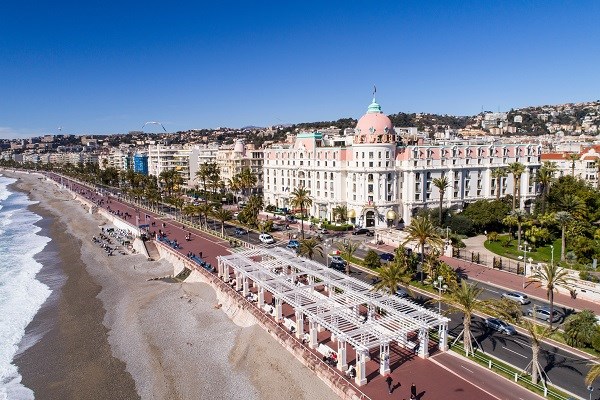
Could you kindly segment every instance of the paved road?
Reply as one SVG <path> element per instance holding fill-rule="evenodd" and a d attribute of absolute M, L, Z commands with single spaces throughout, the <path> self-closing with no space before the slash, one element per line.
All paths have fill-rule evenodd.
<path fill-rule="evenodd" d="M 588 392 L 583 383 L 583 378 L 589 369 L 586 359 L 549 345 L 544 344 L 542 348 L 540 363 L 552 382 L 580 396 L 587 396 Z M 473 332 L 484 351 L 491 353 L 500 359 L 521 368 L 525 368 L 530 360 L 531 350 L 527 336 L 520 335 L 509 337 L 491 331 L 485 327 L 482 320 L 474 317 Z M 450 314 L 451 321 L 449 329 L 451 335 L 458 335 L 462 328 L 462 317 L 457 314 Z M 215 256 L 228 247 L 228 243 L 224 241 L 216 249 L 206 252 L 204 258 L 215 265 Z M 499 298 L 499 291 L 495 286 L 480 284 L 485 290 L 482 298 Z M 353 277 L 371 283 L 374 276 L 360 270 L 352 269 L 351 273 Z M 252 231 L 245 235 L 238 236 L 239 239 L 255 244 L 260 244 L 257 233 Z M 420 295 L 414 300 L 425 305 L 430 298 Z M 226 232 L 234 237 L 235 226 L 226 224 Z M 220 223 L 209 220 L 209 225 L 220 232 Z M 362 257 L 367 252 L 366 248 L 362 248 L 357 251 L 357 256 Z M 316 261 L 326 264 L 325 257 L 317 257 Z M 278 245 L 283 246 L 287 245 L 287 240 L 279 240 Z M 365 240 L 365 237 L 352 236 L 353 240 Z M 326 249 L 332 250 L 335 248 L 326 242 Z M 177 239 L 185 246 L 183 235 Z M 339 235 L 336 240 L 350 235 Z M 436 303 L 433 303 L 432 308 L 437 308 Z M 572 310 L 563 310 L 563 312 L 572 312 Z M 535 300 L 536 303 L 542 303 Z"/>

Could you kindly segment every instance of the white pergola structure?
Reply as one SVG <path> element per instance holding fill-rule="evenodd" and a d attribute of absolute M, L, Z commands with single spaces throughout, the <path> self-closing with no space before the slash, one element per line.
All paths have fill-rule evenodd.
<path fill-rule="evenodd" d="M 332 341 L 337 342 L 337 368 L 343 371 L 347 368 L 346 345 L 350 345 L 356 350 L 356 385 L 366 384 L 365 362 L 369 360 L 369 350 L 379 348 L 380 354 L 380 374 L 384 375 L 390 372 L 389 361 L 390 342 L 415 351 L 422 358 L 428 357 L 429 331 L 437 328 L 439 332 L 439 349 L 447 351 L 448 318 L 418 305 L 410 300 L 373 291 L 371 285 L 326 267 L 312 260 L 298 256 L 293 252 L 283 248 L 256 248 L 218 257 L 218 276 L 226 282 L 235 279 L 235 288 L 246 297 L 250 296 L 249 279 L 257 289 L 258 308 L 264 308 L 264 290 L 270 292 L 275 300 L 274 317 L 277 322 L 282 321 L 282 306 L 285 301 L 295 310 L 295 333 L 297 338 L 308 338 L 309 346 L 313 349 L 317 347 L 317 332 L 323 329 L 330 330 Z M 418 349 L 409 338 L 410 333 L 416 333 L 418 340 Z M 304 335 L 304 317 L 309 319 L 309 333 Z M 363 305 L 367 310 L 367 316 L 363 317 L 358 310 Z M 327 296 L 314 289 L 318 286 L 324 286 Z M 298 281 L 299 277 L 307 278 L 307 285 Z"/>

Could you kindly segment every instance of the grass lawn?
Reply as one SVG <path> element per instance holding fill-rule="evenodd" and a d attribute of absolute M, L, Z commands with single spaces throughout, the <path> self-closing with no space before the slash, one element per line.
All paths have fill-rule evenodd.
<path fill-rule="evenodd" d="M 523 251 L 518 249 L 517 243 L 516 239 L 511 241 L 511 245 L 505 248 L 505 244 L 509 238 L 509 235 L 500 235 L 499 240 L 495 242 L 485 241 L 484 244 L 485 248 L 498 255 L 510 258 L 516 259 L 520 256 L 525 255 Z M 550 244 L 536 248 L 534 251 L 527 251 L 527 259 L 531 257 L 534 261 L 541 262 L 545 262 L 549 263 L 551 260 L 551 253 Z M 554 262 L 556 263 L 560 261 L 561 246 L 561 240 L 558 239 L 553 242 L 554 248 Z"/>

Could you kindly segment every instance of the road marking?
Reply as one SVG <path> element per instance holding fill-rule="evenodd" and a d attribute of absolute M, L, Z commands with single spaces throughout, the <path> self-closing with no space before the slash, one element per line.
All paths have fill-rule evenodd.
<path fill-rule="evenodd" d="M 502 292 L 494 290 L 493 290 L 489 288 L 485 288 L 486 290 L 493 293 L 499 294 Z"/>
<path fill-rule="evenodd" d="M 473 374 L 473 371 L 472 371 L 464 366 L 462 364 L 461 366 L 462 368 Z"/>
<path fill-rule="evenodd" d="M 524 358 L 527 358 L 527 356 L 525 356 L 519 353 L 504 346 L 501 347 L 508 351 L 513 353 Z"/>

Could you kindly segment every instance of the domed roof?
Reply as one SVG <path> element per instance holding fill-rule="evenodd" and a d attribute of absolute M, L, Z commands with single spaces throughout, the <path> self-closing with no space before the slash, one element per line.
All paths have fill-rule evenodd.
<path fill-rule="evenodd" d="M 235 143 L 234 148 L 234 152 L 237 153 L 244 153 L 245 151 L 245 144 L 243 140 L 237 140 Z"/>
<path fill-rule="evenodd" d="M 355 137 L 358 137 L 358 143 L 388 143 L 394 141 L 393 136 L 389 135 L 395 135 L 392 122 L 381 110 L 381 106 L 373 99 L 372 103 L 369 106 L 366 114 L 361 117 L 358 122 L 355 131 Z"/>

